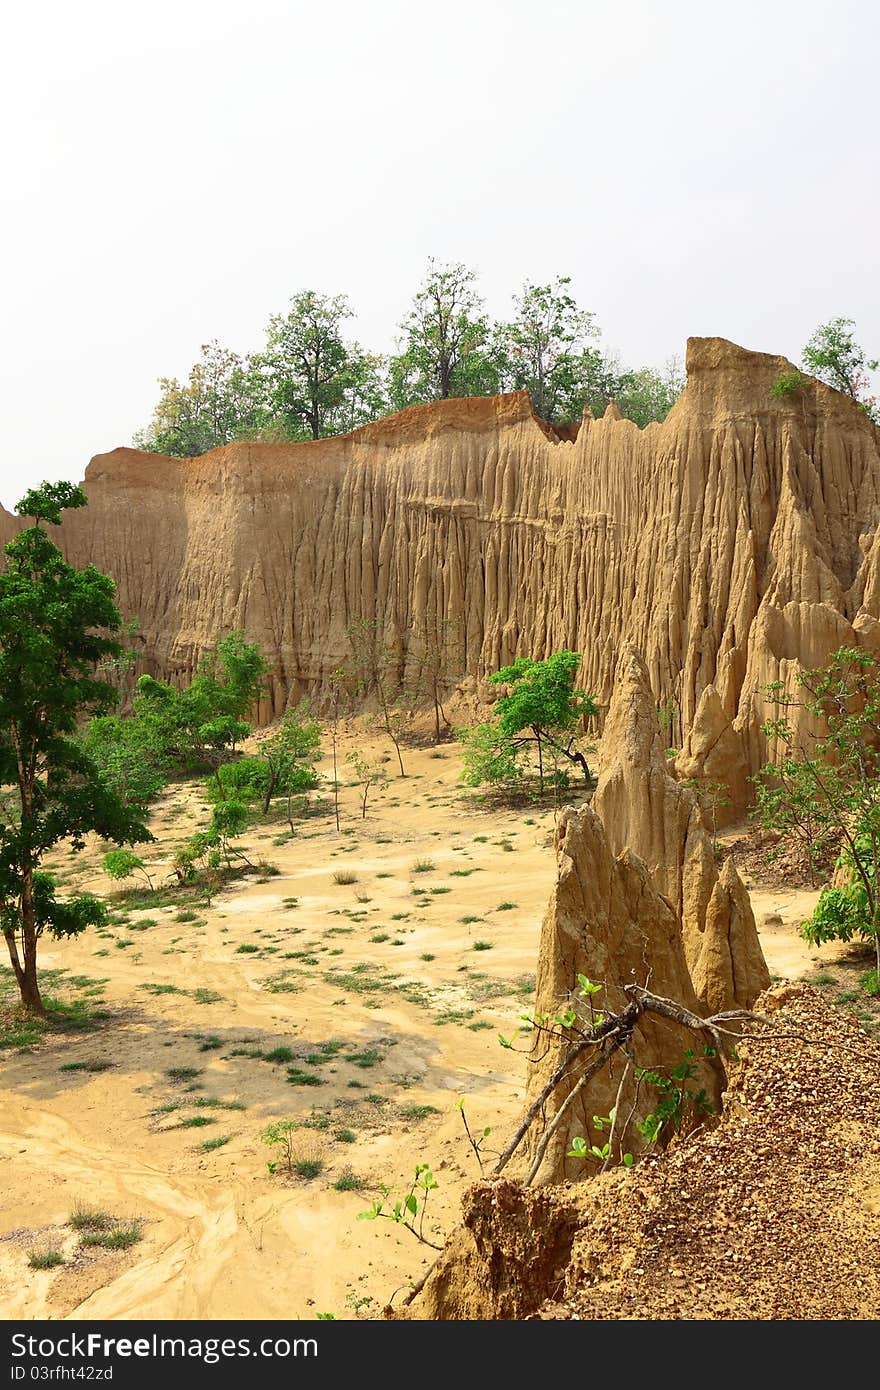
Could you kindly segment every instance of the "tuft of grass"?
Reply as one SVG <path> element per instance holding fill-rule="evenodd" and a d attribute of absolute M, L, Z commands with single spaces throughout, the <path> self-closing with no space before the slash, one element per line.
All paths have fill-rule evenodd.
<path fill-rule="evenodd" d="M 199 1147 L 203 1152 L 210 1152 L 226 1145 L 230 1140 L 232 1136 L 227 1135 L 213 1137 L 202 1142 Z"/>
<path fill-rule="evenodd" d="M 295 1055 L 292 1049 L 286 1046 L 278 1046 L 270 1051 L 261 1054 L 264 1060 L 275 1063 L 291 1063 L 294 1059 Z"/>
<path fill-rule="evenodd" d="M 299 1086 L 318 1086 L 324 1084 L 323 1078 L 316 1074 L 303 1071 L 300 1067 L 289 1067 L 287 1073 L 287 1080 L 288 1084 Z"/>
<path fill-rule="evenodd" d="M 112 1214 L 102 1209 L 86 1206 L 78 1202 L 68 1219 L 68 1225 L 74 1230 L 80 1232 L 97 1232 L 109 1230 L 114 1226 L 115 1220 Z"/>
<path fill-rule="evenodd" d="M 188 1081 L 193 1079 L 201 1074 L 202 1069 L 187 1067 L 175 1067 L 166 1070 L 165 1074 L 171 1081 Z"/>
<path fill-rule="evenodd" d="M 344 1055 L 344 1061 L 357 1066 L 362 1069 L 369 1069 L 376 1065 L 383 1060 L 383 1055 L 378 1049 L 372 1048 L 368 1048 L 361 1052 L 348 1054 Z"/>
<path fill-rule="evenodd" d="M 177 922 L 184 923 L 192 922 L 196 920 L 198 916 L 196 912 L 190 909 L 181 909 L 175 915 L 173 920 Z"/>
<path fill-rule="evenodd" d="M 430 1115 L 441 1113 L 437 1108 L 429 1104 L 411 1104 L 399 1107 L 399 1113 L 402 1118 L 416 1122 L 426 1118 Z"/>
<path fill-rule="evenodd" d="M 206 988 L 198 988 L 191 992 L 191 996 L 198 1004 L 208 1004 L 222 1001 L 223 996 L 217 992 Z"/>
<path fill-rule="evenodd" d="M 298 1176 L 304 1179 L 312 1179 L 318 1176 L 323 1171 L 324 1161 L 319 1158 L 302 1158 L 293 1160 L 292 1166 L 294 1173 Z"/>
<path fill-rule="evenodd" d="M 340 869 L 333 872 L 333 881 L 338 885 L 349 885 L 358 882 L 358 876 L 353 870 L 348 870 Z"/>
<path fill-rule="evenodd" d="M 108 1061 L 100 1059 L 88 1059 L 88 1060 L 69 1062 L 62 1065 L 60 1071 L 70 1071 L 102 1072 L 111 1068 L 113 1064 Z"/>
<path fill-rule="evenodd" d="M 129 1248 L 141 1240 L 143 1236 L 142 1225 L 139 1221 L 132 1221 L 127 1223 L 114 1225 L 110 1230 L 85 1230 L 81 1237 L 81 1244 L 85 1246 L 98 1247 L 113 1250 L 123 1250 Z"/>
<path fill-rule="evenodd" d="M 419 874 L 433 871 L 436 867 L 434 861 L 428 858 L 419 858 L 414 863 L 411 872 Z"/>
<path fill-rule="evenodd" d="M 349 1129 L 340 1129 L 335 1132 L 334 1137 L 337 1141 L 348 1144 L 357 1142 L 357 1135 Z"/>
<path fill-rule="evenodd" d="M 442 1026 L 451 1023 L 455 1023 L 466 1022 L 473 1018 L 474 1011 L 466 1009 L 462 1010 L 455 1010 L 451 1009 L 445 1011 L 437 1016 L 434 1020 L 435 1025 Z"/>
<path fill-rule="evenodd" d="M 344 1192 L 351 1191 L 361 1191 L 366 1185 L 366 1180 L 360 1176 L 356 1175 L 350 1166 L 346 1165 L 342 1170 L 338 1178 L 333 1184 L 335 1190 Z"/>
<path fill-rule="evenodd" d="M 876 969 L 872 969 L 860 975 L 860 983 L 862 987 L 869 996 L 876 997 L 880 997 L 880 974 Z"/>
<path fill-rule="evenodd" d="M 475 951 L 486 951 L 494 948 L 493 947 L 494 943 L 482 940 L 478 940 L 473 943 L 472 949 Z"/>
<path fill-rule="evenodd" d="M 453 890 L 448 886 L 437 886 L 433 887 L 429 890 L 431 894 L 435 896 L 449 893 Z"/>
<path fill-rule="evenodd" d="M 195 1128 L 204 1127 L 216 1123 L 216 1116 L 212 1115 L 198 1114 L 184 1117 L 176 1127 L 179 1128 Z"/>
<path fill-rule="evenodd" d="M 241 943 L 236 949 L 236 953 L 256 953 L 261 949 L 260 946 L 254 943 Z"/>
<path fill-rule="evenodd" d="M 378 944 L 388 941 L 390 938 L 389 934 L 384 932 L 379 932 L 370 937 L 371 943 Z"/>
<path fill-rule="evenodd" d="M 28 1253 L 28 1264 L 30 1268 L 37 1270 L 48 1270 L 66 1263 L 63 1253 L 57 1248 L 50 1247 L 39 1249 L 31 1249 Z"/>
<path fill-rule="evenodd" d="M 479 916 L 471 915 L 466 915 L 460 918 L 460 922 L 465 925 L 470 925 L 482 920 Z"/>
<path fill-rule="evenodd" d="M 497 911 L 507 911 L 516 909 L 518 905 L 516 903 L 506 901 L 497 905 Z"/>
<path fill-rule="evenodd" d="M 185 992 L 175 985 L 171 984 L 163 984 L 146 982 L 140 984 L 139 987 L 155 995 L 174 994 L 181 994 Z"/>
<path fill-rule="evenodd" d="M 811 983 L 820 986 L 827 986 L 836 983 L 835 977 L 828 973 L 819 973 L 812 977 Z"/>
<path fill-rule="evenodd" d="M 420 959 L 424 961 L 432 961 L 435 959 L 435 955 L 429 952 L 421 953 Z"/>

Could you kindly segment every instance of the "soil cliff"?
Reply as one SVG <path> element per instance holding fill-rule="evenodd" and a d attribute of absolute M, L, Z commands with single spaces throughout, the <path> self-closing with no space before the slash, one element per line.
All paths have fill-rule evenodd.
<path fill-rule="evenodd" d="M 791 364 L 714 338 L 689 340 L 687 388 L 665 422 L 641 430 L 611 407 L 600 421 L 586 417 L 578 431 L 554 431 L 534 416 L 526 392 L 416 407 L 336 439 L 293 445 L 234 443 L 193 460 L 177 460 L 121 448 L 92 459 L 84 479 L 90 505 L 64 522 L 63 545 L 74 562 L 92 561 L 115 577 L 124 613 L 140 617 L 146 664 L 157 675 L 181 678 L 228 629 L 242 626 L 269 654 L 275 674 L 264 718 L 307 691 L 317 693 L 347 653 L 345 625 L 355 617 L 378 618 L 402 670 L 415 663 L 414 634 L 438 614 L 457 620 L 456 675 L 468 676 L 485 695 L 484 677 L 521 653 L 539 657 L 564 647 L 583 652 L 583 682 L 605 708 L 610 701 L 617 653 L 628 639 L 643 652 L 657 702 L 676 707 L 670 741 L 681 748 L 708 686 L 716 693 L 701 723 L 729 720 L 744 750 L 738 783 L 765 760 L 763 684 L 820 661 L 844 641 L 880 642 L 880 433 L 852 401 L 812 380 L 783 400 L 773 398 L 772 383 Z M 689 744 L 690 776 L 699 776 L 702 739 Z"/>

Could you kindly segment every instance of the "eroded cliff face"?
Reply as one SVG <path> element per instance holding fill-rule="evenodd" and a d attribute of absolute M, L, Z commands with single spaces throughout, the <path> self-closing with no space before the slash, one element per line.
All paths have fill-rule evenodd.
<path fill-rule="evenodd" d="M 564 647 L 584 652 L 583 683 L 607 707 L 621 642 L 633 641 L 644 655 L 658 702 L 676 701 L 685 734 L 709 684 L 742 743 L 748 771 L 765 761 L 763 684 L 792 675 L 797 663 L 816 664 L 843 642 L 880 637 L 880 453 L 876 428 L 850 400 L 812 381 L 787 400 L 774 400 L 770 385 L 790 363 L 712 338 L 688 343 L 688 386 L 665 423 L 640 430 L 611 407 L 603 420 L 585 419 L 575 439 L 558 438 L 534 417 L 526 393 L 417 407 L 341 438 L 298 445 L 233 444 L 194 460 L 175 460 L 122 448 L 92 460 L 85 477 L 90 506 L 64 522 L 63 545 L 74 562 L 92 561 L 115 577 L 123 611 L 140 619 L 149 668 L 162 677 L 186 677 L 201 653 L 233 627 L 243 627 L 269 654 L 276 671 L 264 718 L 307 691 L 317 693 L 348 652 L 344 626 L 355 617 L 379 618 L 403 669 L 417 660 L 413 633 L 434 614 L 459 620 L 459 667 L 484 694 L 484 677 L 520 653 L 540 657 Z"/>

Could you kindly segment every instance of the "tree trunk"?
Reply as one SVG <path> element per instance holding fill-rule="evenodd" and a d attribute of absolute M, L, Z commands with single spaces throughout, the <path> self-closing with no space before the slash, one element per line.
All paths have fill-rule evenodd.
<path fill-rule="evenodd" d="M 24 963 L 20 958 L 14 931 L 6 931 L 4 934 L 12 967 L 19 988 L 22 1005 L 28 1012 L 41 1016 L 45 1015 L 45 1007 L 42 1000 L 37 977 L 37 968 L 36 933 L 29 933 L 30 939 L 24 938 Z"/>
<path fill-rule="evenodd" d="M 263 805 L 262 812 L 263 818 L 268 814 L 271 800 L 278 782 L 280 776 L 280 772 L 270 774 L 270 777 L 266 794 Z"/>
<path fill-rule="evenodd" d="M 37 977 L 36 962 L 36 955 L 34 951 L 33 957 L 26 959 L 24 970 L 18 980 L 22 1003 L 29 1012 L 41 1016 L 45 1015 L 45 1007 L 42 1000 Z"/>

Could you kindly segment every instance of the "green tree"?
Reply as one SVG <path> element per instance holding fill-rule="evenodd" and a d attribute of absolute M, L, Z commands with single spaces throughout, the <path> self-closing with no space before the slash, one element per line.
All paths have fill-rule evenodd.
<path fill-rule="evenodd" d="M 27 492 L 15 512 L 34 521 L 5 546 L 6 568 L 0 576 L 0 785 L 11 790 L 0 802 L 0 922 L 24 1007 L 33 1013 L 44 1013 L 37 970 L 38 943 L 45 932 L 57 938 L 75 935 L 104 919 L 103 904 L 86 893 L 64 900 L 56 897 L 54 879 L 40 867 L 51 848 L 67 840 L 74 851 L 81 850 L 90 831 L 118 845 L 148 841 L 152 837 L 138 814 L 111 791 L 73 734 L 83 715 L 109 711 L 118 696 L 113 684 L 97 675 L 95 669 L 121 649 L 113 634 L 121 628 L 112 580 L 91 565 L 79 571 L 67 563 L 45 528 L 60 524 L 62 511 L 87 505 L 82 489 L 61 481 Z"/>
<path fill-rule="evenodd" d="M 260 399 L 260 385 L 250 364 L 215 341 L 201 347 L 202 360 L 194 365 L 185 384 L 174 378 L 160 378 L 161 394 L 150 426 L 135 437 L 137 447 L 178 457 L 193 457 L 237 439 L 257 437 L 264 422 Z"/>
<path fill-rule="evenodd" d="M 267 815 L 272 797 L 278 794 L 288 794 L 288 808 L 293 794 L 313 787 L 318 784 L 314 764 L 320 753 L 321 730 L 319 724 L 312 718 L 308 704 L 304 702 L 301 706 L 288 709 L 276 729 L 262 738 L 258 745 L 258 755 L 265 765 L 267 773 L 265 791 L 262 807 L 263 816 Z"/>
<path fill-rule="evenodd" d="M 849 396 L 860 405 L 875 422 L 880 422 L 880 411 L 875 397 L 870 394 L 870 373 L 878 370 L 878 360 L 869 360 L 865 351 L 855 340 L 854 333 L 855 325 L 854 320 L 838 317 L 817 328 L 803 350 L 802 362 L 805 369 L 824 383 Z"/>
<path fill-rule="evenodd" d="M 479 785 L 480 781 L 510 780 L 513 769 L 521 769 L 533 751 L 536 756 L 540 793 L 545 791 L 546 761 L 549 755 L 579 766 L 586 782 L 591 782 L 590 768 L 578 740 L 585 719 L 596 715 L 598 711 L 593 699 L 573 684 L 581 658 L 578 653 L 563 651 L 539 661 L 521 658 L 491 675 L 490 683 L 508 686 L 508 692 L 496 701 L 493 720 L 479 728 L 466 743 L 465 767 L 462 778 L 468 785 Z"/>
<path fill-rule="evenodd" d="M 341 433 L 381 414 L 387 408 L 384 390 L 382 359 L 344 341 L 341 324 L 353 315 L 346 296 L 322 296 L 309 289 L 293 296 L 288 314 L 273 315 L 268 324 L 266 349 L 253 359 L 262 376 L 266 414 L 289 439 L 319 438 Z"/>
<path fill-rule="evenodd" d="M 173 768 L 172 742 L 163 723 L 152 716 L 151 709 L 136 708 L 140 702 L 135 696 L 135 710 L 129 717 L 112 714 L 94 716 L 77 737 L 85 754 L 92 761 L 106 785 L 125 802 L 145 807 L 167 784 Z"/>
<path fill-rule="evenodd" d="M 143 676 L 137 683 L 133 717 L 146 721 L 154 737 L 175 765 L 182 768 L 208 766 L 214 770 L 221 797 L 223 788 L 218 769 L 234 752 L 237 744 L 250 733 L 251 726 L 244 717 L 264 692 L 268 667 L 257 644 L 248 642 L 242 632 L 234 631 L 221 641 L 216 651 L 203 657 L 190 684 L 181 690 L 149 676 Z"/>
<path fill-rule="evenodd" d="M 490 329 L 481 298 L 476 289 L 476 273 L 460 263 L 437 264 L 430 258 L 425 279 L 415 296 L 410 310 L 400 326 L 404 336 L 401 352 L 390 361 L 390 392 L 393 409 L 401 409 L 412 404 L 446 398 L 493 394 L 498 388 L 498 375 L 490 346 Z"/>
<path fill-rule="evenodd" d="M 513 321 L 499 326 L 496 336 L 504 386 L 508 389 L 528 389 L 536 414 L 547 420 L 562 424 L 580 419 L 585 404 L 596 395 L 600 382 L 604 383 L 605 362 L 600 351 L 589 343 L 600 336 L 593 314 L 580 309 L 568 290 L 570 277 L 558 277 L 552 284 L 541 286 L 526 282 L 519 296 L 514 297 L 516 313 Z"/>
<path fill-rule="evenodd" d="M 850 881 L 845 887 L 824 889 L 814 915 L 803 925 L 804 938 L 814 943 L 836 938 L 849 941 L 856 934 L 872 944 L 880 975 L 880 748 L 880 662 L 862 649 L 840 648 L 824 667 L 798 672 L 799 694 L 788 695 L 781 681 L 767 687 L 767 697 L 783 707 L 801 710 L 821 733 L 800 735 L 786 716 L 765 722 L 764 733 L 782 744 L 786 754 L 763 768 L 756 778 L 758 795 L 757 814 L 765 827 L 795 834 L 806 843 L 812 859 L 828 843 L 842 842 L 842 860 Z"/>
<path fill-rule="evenodd" d="M 686 380 L 679 358 L 671 357 L 660 372 L 647 367 L 633 372 L 624 373 L 619 380 L 615 400 L 622 414 L 643 428 L 650 423 L 663 421 L 684 390 Z"/>

